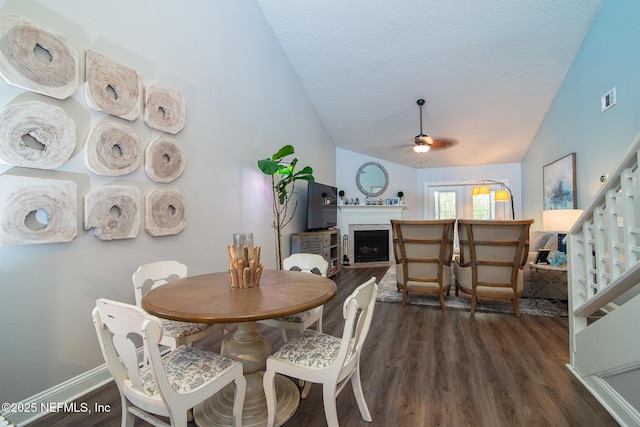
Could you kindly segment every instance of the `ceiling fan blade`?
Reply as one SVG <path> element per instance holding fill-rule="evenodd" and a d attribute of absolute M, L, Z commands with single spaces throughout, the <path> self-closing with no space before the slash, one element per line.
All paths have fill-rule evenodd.
<path fill-rule="evenodd" d="M 458 140 L 453 138 L 441 137 L 434 137 L 436 138 L 432 138 L 432 144 L 430 145 L 430 149 L 433 150 L 442 150 L 450 148 L 458 144 Z"/>
<path fill-rule="evenodd" d="M 425 135 L 420 134 L 414 138 L 414 143 L 417 145 L 428 145 L 430 148 L 430 150 L 441 150 L 445 149 L 450 148 L 457 144 L 459 141 L 453 138 L 443 137 L 437 137 L 433 138 Z"/>

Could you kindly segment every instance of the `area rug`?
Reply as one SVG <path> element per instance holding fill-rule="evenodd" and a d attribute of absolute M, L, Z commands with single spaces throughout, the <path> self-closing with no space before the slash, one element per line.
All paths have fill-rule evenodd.
<path fill-rule="evenodd" d="M 526 314 L 542 316 L 563 317 L 567 317 L 567 307 L 557 304 L 545 299 L 539 299 L 519 298 L 519 306 L 521 314 Z M 390 267 L 387 272 L 380 282 L 376 301 L 392 303 L 402 303 L 402 293 L 397 291 L 397 287 L 395 277 L 395 267 Z M 511 301 L 507 300 L 495 300 L 484 298 L 479 298 L 476 307 L 476 312 L 486 312 L 513 313 L 513 306 Z M 464 294 L 457 296 L 454 295 L 454 290 L 452 289 L 449 296 L 445 296 L 445 304 L 447 308 L 470 310 L 470 297 Z M 430 295 L 422 295 L 409 293 L 408 304 L 440 307 L 439 299 L 436 294 Z"/>

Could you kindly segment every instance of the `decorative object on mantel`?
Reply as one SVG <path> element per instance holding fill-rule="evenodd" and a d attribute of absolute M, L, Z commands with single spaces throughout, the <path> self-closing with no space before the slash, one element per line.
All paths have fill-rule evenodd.
<path fill-rule="evenodd" d="M 75 182 L 63 180 L 49 179 L 9 175 L 2 175 L 0 179 L 0 239 L 0 245 L 39 244 L 43 243 L 66 242 L 73 240 L 77 234 L 77 186 Z"/>
<path fill-rule="evenodd" d="M 295 184 L 296 180 L 315 181 L 313 170 L 310 166 L 306 166 L 296 173 L 295 168 L 299 159 L 294 158 L 287 163 L 284 159 L 288 156 L 294 154 L 294 147 L 290 145 L 285 145 L 269 158 L 262 159 L 257 162 L 259 169 L 266 175 L 271 176 L 271 184 L 273 200 L 272 205 L 274 217 L 274 221 L 273 226 L 276 231 L 277 237 L 276 253 L 278 262 L 278 269 L 282 269 L 282 262 L 283 258 L 281 248 L 282 248 L 281 239 L 283 230 L 293 218 L 297 207 L 297 199 L 291 212 L 289 212 L 289 203 L 294 192 Z"/>
<path fill-rule="evenodd" d="M 251 288 L 259 285 L 260 278 L 264 267 L 260 260 L 261 245 L 253 246 L 253 233 L 234 233 L 233 238 L 233 244 L 228 246 L 229 269 L 230 286 L 234 288 Z"/>
<path fill-rule="evenodd" d="M 183 173 L 185 166 L 185 158 L 181 148 L 177 141 L 164 135 L 160 135 L 151 141 L 147 146 L 145 150 L 145 171 L 149 178 L 158 183 L 168 183 L 174 181 Z"/>
<path fill-rule="evenodd" d="M 76 48 L 66 37 L 52 34 L 35 26 L 27 20 L 19 16 L 7 15 L 0 17 L 0 76 L 10 85 L 58 99 L 66 99 L 76 91 L 80 83 L 78 76 L 78 56 Z"/>
<path fill-rule="evenodd" d="M 139 234 L 140 222 L 140 191 L 137 187 L 121 185 L 104 185 L 88 193 L 84 199 L 84 220 L 83 229 L 88 230 L 93 228 L 94 236 L 100 240 L 111 240 L 135 238 Z"/>
<path fill-rule="evenodd" d="M 150 236 L 161 236 L 179 234 L 186 226 L 186 202 L 183 194 L 175 190 L 155 189 L 150 192 L 145 198 L 145 229 Z"/>
<path fill-rule="evenodd" d="M 143 120 L 150 128 L 155 129 L 172 134 L 176 134 L 184 128 L 186 114 L 184 97 L 177 91 L 161 83 L 156 83 L 144 87 L 144 107 Z"/>
<path fill-rule="evenodd" d="M 91 50 L 87 50 L 85 54 L 85 77 L 86 81 L 85 92 L 85 99 L 90 108 L 131 121 L 135 120 L 140 116 L 142 108 L 142 85 L 141 78 L 135 70 L 129 68 Z"/>
<path fill-rule="evenodd" d="M 76 146 L 76 124 L 60 107 L 36 101 L 29 101 L 8 105 L 0 113 L 0 162 L 15 166 L 43 169 L 50 169 L 58 167 L 65 163 L 72 155 Z"/>
<path fill-rule="evenodd" d="M 140 139 L 137 133 L 131 128 L 106 117 L 97 123 L 90 132 L 85 143 L 85 153 L 84 158 L 87 169 L 96 174 L 106 176 L 123 176 L 136 170 L 142 165 L 143 157 Z"/>

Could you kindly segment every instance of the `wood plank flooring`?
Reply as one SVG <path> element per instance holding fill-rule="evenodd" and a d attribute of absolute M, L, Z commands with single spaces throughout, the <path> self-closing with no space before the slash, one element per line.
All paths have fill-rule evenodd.
<path fill-rule="evenodd" d="M 338 398 L 338 416 L 341 426 L 488 426 L 618 426 L 616 422 L 565 367 L 569 360 L 568 319 L 523 315 L 519 319 L 510 314 L 477 313 L 473 317 L 469 312 L 450 309 L 444 312 L 437 308 L 378 302 L 376 306 L 372 325 L 361 362 L 364 393 L 373 418 L 372 424 L 362 420 L 349 384 Z M 94 403 L 111 405 L 111 412 L 104 414 L 50 414 L 31 424 L 36 427 L 69 426 L 120 426 L 120 399 L 116 386 L 111 383 L 77 400 L 93 407 Z M 355 288 L 373 275 L 381 280 L 387 267 L 371 268 L 343 268 L 334 279 L 338 287 L 338 296 L 325 305 L 323 331 L 340 336 L 343 323 L 341 311 L 343 301 Z M 325 427 L 326 423 L 323 410 L 321 385 L 314 385 L 307 399 L 302 400 L 296 413 L 285 426 Z M 282 344 L 277 331 L 264 328 L 263 332 L 275 349 Z M 215 338 L 197 345 L 214 350 L 219 349 L 219 339 Z M 136 419 L 136 426 L 148 426 L 143 420 Z"/>

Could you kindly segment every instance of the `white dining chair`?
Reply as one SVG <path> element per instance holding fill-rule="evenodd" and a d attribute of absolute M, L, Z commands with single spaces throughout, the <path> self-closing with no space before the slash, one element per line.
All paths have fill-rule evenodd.
<path fill-rule="evenodd" d="M 188 272 L 187 265 L 171 260 L 148 263 L 141 265 L 132 276 L 136 306 L 141 307 L 143 296 L 150 290 L 174 280 L 186 277 Z M 204 338 L 218 331 L 223 330 L 225 326 L 222 324 L 214 324 L 174 321 L 175 320 L 162 319 L 163 332 L 161 344 L 174 349 L 182 345 L 188 345 L 196 341 Z"/>
<path fill-rule="evenodd" d="M 279 318 L 262 320 L 258 322 L 271 327 L 280 328 L 283 341 L 286 343 L 288 339 L 286 331 L 290 330 L 302 332 L 315 324 L 317 331 L 322 332 L 322 327 L 323 305 L 309 310 Z M 283 260 L 283 269 L 286 270 L 300 271 L 308 273 L 321 275 L 322 277 L 326 277 L 328 268 L 328 263 L 321 255 L 306 253 L 297 253 L 291 255 Z"/>
<path fill-rule="evenodd" d="M 309 329 L 286 343 L 267 360 L 263 381 L 267 404 L 268 417 L 267 426 L 270 427 L 274 425 L 277 401 L 276 402 L 275 375 L 279 374 L 304 380 L 309 383 L 323 383 L 323 400 L 326 420 L 329 427 L 338 427 L 336 399 L 348 381 L 351 383 L 362 418 L 369 423 L 372 419 L 363 394 L 360 371 L 360 356 L 364 342 L 370 328 L 378 287 L 373 277 L 357 288 L 343 303 L 343 316 L 345 320 L 342 337 L 335 337 Z"/>
<path fill-rule="evenodd" d="M 231 359 L 212 352 L 184 345 L 161 356 L 160 351 L 162 324 L 158 318 L 150 315 L 137 306 L 101 298 L 97 300 L 92 315 L 104 359 L 121 395 L 122 413 L 122 426 L 134 426 L 136 416 L 156 426 L 167 426 L 166 422 L 155 416 L 169 417 L 171 426 L 186 427 L 188 412 L 191 408 L 209 398 L 229 384 L 234 384 L 234 397 L 232 421 L 233 426 L 241 427 L 246 385 L 242 364 Z M 136 342 L 143 342 L 143 355 L 140 361 Z"/>

